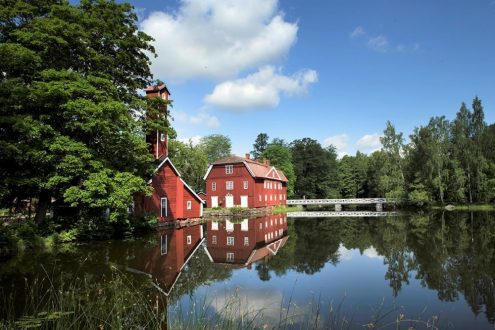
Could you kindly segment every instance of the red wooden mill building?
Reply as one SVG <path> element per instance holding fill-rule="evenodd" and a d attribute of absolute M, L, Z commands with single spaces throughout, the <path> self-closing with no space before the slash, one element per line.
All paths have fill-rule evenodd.
<path fill-rule="evenodd" d="M 153 155 L 157 165 L 153 175 L 148 184 L 152 186 L 153 190 L 152 196 L 137 195 L 134 199 L 135 213 L 141 215 L 150 213 L 156 215 L 160 222 L 170 221 L 178 219 L 195 218 L 202 217 L 203 211 L 203 201 L 187 184 L 181 177 L 179 172 L 168 157 L 168 135 L 164 132 L 156 131 L 146 136 L 146 141 L 150 147 L 150 151 Z M 170 94 L 165 84 L 148 87 L 146 90 L 147 97 L 159 97 L 165 100 L 169 100 Z M 167 111 L 166 107 L 163 111 Z"/>
<path fill-rule="evenodd" d="M 277 169 L 266 161 L 262 163 L 257 161 L 251 160 L 248 153 L 245 158 L 237 156 L 233 156 L 219 160 L 211 164 L 204 178 L 206 181 L 206 191 L 208 207 L 222 207 L 229 208 L 235 206 L 239 206 L 249 208 L 256 208 L 269 206 L 282 205 L 286 205 L 287 189 L 287 179 L 282 171 Z"/>

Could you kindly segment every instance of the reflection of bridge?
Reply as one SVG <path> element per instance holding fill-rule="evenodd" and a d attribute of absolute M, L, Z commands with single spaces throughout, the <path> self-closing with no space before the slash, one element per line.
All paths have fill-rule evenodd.
<path fill-rule="evenodd" d="M 363 211 L 344 211 L 336 212 L 338 211 L 332 212 L 333 211 L 327 212 L 318 212 L 312 211 L 310 212 L 291 212 L 287 213 L 287 217 L 294 218 L 305 217 L 303 218 L 336 217 L 376 217 L 395 216 L 399 214 L 396 212 L 385 212 Z"/>
<path fill-rule="evenodd" d="M 342 205 L 357 205 L 376 204 L 376 211 L 381 212 L 383 209 L 383 204 L 395 204 L 396 201 L 394 200 L 383 198 L 356 198 L 352 199 L 307 199 L 287 200 L 287 205 L 335 205 L 335 211 L 339 212 L 342 211 Z"/>

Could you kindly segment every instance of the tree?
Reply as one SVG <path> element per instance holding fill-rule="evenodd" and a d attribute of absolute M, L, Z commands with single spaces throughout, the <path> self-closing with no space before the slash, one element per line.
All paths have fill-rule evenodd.
<path fill-rule="evenodd" d="M 259 133 L 253 145 L 254 150 L 250 152 L 254 160 L 260 160 L 261 155 L 264 151 L 268 145 L 269 136 L 265 133 Z"/>
<path fill-rule="evenodd" d="M 281 144 L 269 144 L 261 154 L 261 158 L 269 160 L 272 165 L 279 169 L 283 171 L 288 180 L 287 187 L 287 193 L 289 197 L 293 196 L 294 192 L 294 186 L 296 179 L 292 162 L 292 157 L 291 150 L 287 147 Z"/>
<path fill-rule="evenodd" d="M 294 188 L 294 194 L 299 197 L 314 198 L 327 198 L 333 195 L 337 189 L 337 181 L 338 183 L 337 171 L 336 154 L 333 148 L 324 149 L 317 141 L 309 138 L 304 138 L 300 140 L 296 140 L 291 143 L 291 149 L 292 153 L 294 170 L 296 175 L 296 180 Z"/>
<path fill-rule="evenodd" d="M 208 161 L 207 156 L 202 149 L 196 146 L 193 146 L 191 142 L 186 144 L 176 140 L 170 140 L 169 147 L 169 156 L 178 170 L 179 170 L 184 180 L 197 192 L 204 191 L 204 182 L 203 178 L 208 167 Z"/>
<path fill-rule="evenodd" d="M 34 196 L 38 199 L 35 219 L 37 223 L 42 224 L 53 197 L 57 202 L 68 204 L 89 215 L 99 215 L 105 209 L 110 210 L 110 220 L 125 219 L 133 193 L 149 191 L 144 178 L 152 172 L 153 163 L 142 137 L 146 128 L 144 121 L 135 119 L 135 114 L 146 107 L 146 102 L 136 93 L 150 82 L 149 60 L 145 52 L 155 54 L 150 42 L 152 38 L 137 30 L 137 18 L 130 5 L 104 0 L 82 0 L 76 6 L 64 1 L 49 0 L 45 1 L 10 1 L 0 7 L 0 56 L 2 65 L 0 81 L 0 140 L 3 158 L 0 171 L 8 192 L 4 196 L 4 202 Z"/>
<path fill-rule="evenodd" d="M 403 157 L 405 152 L 403 134 L 395 132 L 395 128 L 390 121 L 387 121 L 383 137 L 380 138 L 383 148 L 382 149 L 386 156 L 386 161 L 383 165 L 386 171 L 380 177 L 378 183 L 380 187 L 379 190 L 386 196 L 380 196 L 401 200 L 404 198 L 405 190 L 404 164 L 404 159 Z"/>
<path fill-rule="evenodd" d="M 210 164 L 217 160 L 227 157 L 231 155 L 231 142 L 230 138 L 224 135 L 216 134 L 205 136 L 201 138 L 198 147 L 206 154 L 208 159 L 208 163 Z"/>

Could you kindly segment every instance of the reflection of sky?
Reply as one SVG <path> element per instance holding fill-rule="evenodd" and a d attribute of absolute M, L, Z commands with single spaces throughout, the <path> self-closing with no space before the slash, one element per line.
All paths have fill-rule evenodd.
<path fill-rule="evenodd" d="M 328 317 L 330 305 L 335 309 L 341 303 L 343 308 L 342 316 L 353 320 L 353 327 L 358 328 L 372 320 L 373 313 L 383 302 L 382 313 L 397 309 L 388 316 L 392 321 L 401 313 L 410 318 L 426 320 L 435 315 L 446 325 L 448 321 L 455 325 L 457 329 L 472 328 L 482 329 L 487 327 L 485 315 L 474 316 L 462 295 L 457 302 L 440 302 L 435 291 L 422 287 L 414 272 L 409 273 L 409 284 L 403 283 L 398 296 L 394 298 L 392 289 L 389 285 L 389 279 L 385 278 L 388 268 L 385 257 L 379 255 L 373 247 L 365 249 L 362 255 L 358 249 L 348 249 L 341 245 L 338 250 L 339 262 L 335 265 L 329 262 L 317 273 L 309 275 L 291 270 L 279 277 L 270 271 L 271 279 L 268 281 L 260 281 L 254 265 L 251 269 L 242 268 L 234 270 L 231 278 L 225 282 L 215 283 L 198 288 L 195 294 L 197 298 L 212 301 L 211 307 L 217 311 L 223 307 L 228 298 L 236 294 L 245 303 L 244 308 L 254 311 L 262 308 L 264 317 L 271 322 L 276 322 L 280 316 L 281 303 L 285 308 L 290 299 L 300 312 L 310 310 L 317 303 L 321 304 L 323 317 Z M 418 324 L 414 324 L 415 328 L 421 328 Z"/>

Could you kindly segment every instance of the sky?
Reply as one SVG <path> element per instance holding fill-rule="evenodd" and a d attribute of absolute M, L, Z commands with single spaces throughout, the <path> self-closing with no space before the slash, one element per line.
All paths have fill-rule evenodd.
<path fill-rule="evenodd" d="M 339 155 L 355 154 L 357 150 L 368 153 L 380 148 L 379 138 L 388 120 L 407 138 L 417 126 L 426 125 L 432 116 L 443 116 L 453 119 L 463 101 L 470 105 L 476 95 L 483 101 L 486 122 L 495 122 L 495 0 L 219 0 L 131 0 L 139 16 L 139 28 L 153 37 L 158 57 L 153 59 L 152 70 L 154 77 L 166 83 L 173 99 L 172 124 L 181 140 L 197 142 L 200 137 L 211 134 L 222 134 L 231 137 L 233 154 L 243 155 L 252 150 L 254 141 L 259 133 L 267 133 L 270 138 L 281 138 L 290 141 L 307 137 L 317 140 L 324 146 L 334 145 Z"/>

